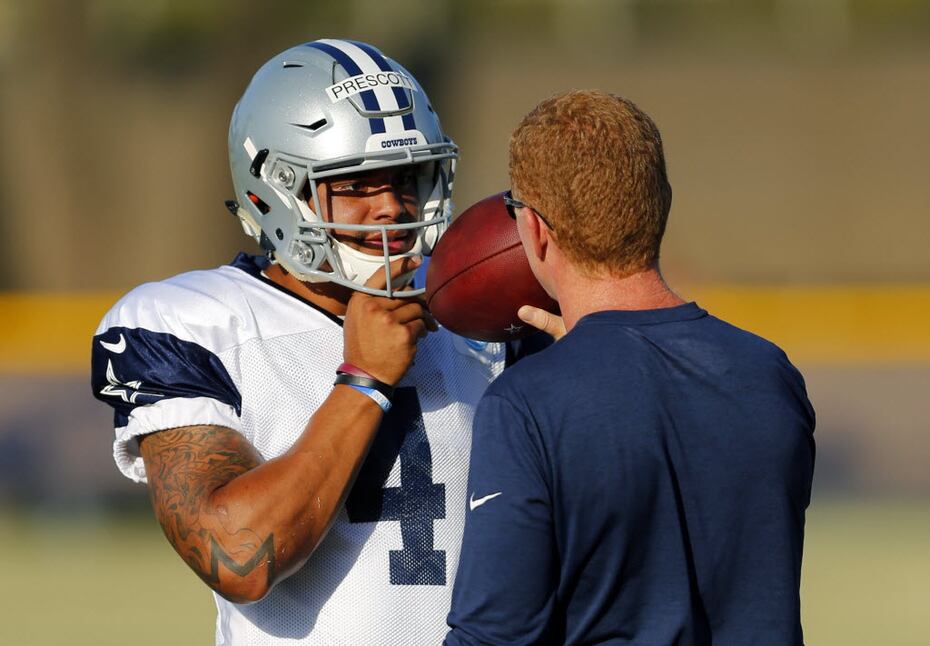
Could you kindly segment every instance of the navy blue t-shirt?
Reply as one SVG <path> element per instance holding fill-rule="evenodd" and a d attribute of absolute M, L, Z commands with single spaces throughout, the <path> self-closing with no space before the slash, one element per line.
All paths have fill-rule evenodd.
<path fill-rule="evenodd" d="M 449 621 L 447 644 L 600 644 L 754 646 L 801 644 L 799 589 L 805 510 L 809 503 L 814 459 L 814 416 L 801 375 L 777 346 L 717 319 L 692 303 L 659 310 L 598 312 L 585 317 L 560 342 L 510 368 L 488 389 L 475 415 L 466 528 Z"/>

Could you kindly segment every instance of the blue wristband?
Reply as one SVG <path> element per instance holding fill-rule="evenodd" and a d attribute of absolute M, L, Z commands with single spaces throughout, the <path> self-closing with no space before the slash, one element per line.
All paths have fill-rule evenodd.
<path fill-rule="evenodd" d="M 392 405 L 390 401 L 384 394 L 374 388 L 367 387 L 353 384 L 345 384 L 357 391 L 366 395 L 372 399 L 384 412 L 388 412 L 391 409 Z"/>

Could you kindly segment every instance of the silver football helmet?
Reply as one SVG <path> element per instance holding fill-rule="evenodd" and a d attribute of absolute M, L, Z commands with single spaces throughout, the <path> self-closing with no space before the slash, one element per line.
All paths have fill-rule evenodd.
<path fill-rule="evenodd" d="M 324 39 L 294 47 L 276 56 L 258 70 L 233 112 L 228 141 L 231 171 L 236 200 L 227 204 L 240 219 L 245 230 L 288 271 L 303 281 L 329 281 L 378 296 L 411 296 L 423 293 L 423 289 L 397 292 L 411 277 L 391 277 L 384 291 L 363 286 L 368 277 L 382 267 L 389 273 L 389 262 L 404 256 L 428 255 L 451 219 L 451 195 L 457 147 L 443 132 L 438 118 L 421 86 L 406 69 L 370 45 L 353 41 Z M 381 225 L 349 225 L 323 221 L 317 179 L 401 165 L 413 165 L 417 172 L 419 215 L 416 221 Z M 383 256 L 364 254 L 336 240 L 331 233 L 336 229 L 379 232 L 384 243 Z M 415 229 L 416 243 L 408 253 L 390 256 L 387 243 L 392 231 Z"/>

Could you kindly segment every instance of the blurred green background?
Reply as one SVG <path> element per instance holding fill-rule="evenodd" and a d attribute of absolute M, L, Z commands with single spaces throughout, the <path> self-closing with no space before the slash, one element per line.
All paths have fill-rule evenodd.
<path fill-rule="evenodd" d="M 515 124 L 540 98 L 571 88 L 597 87 L 629 97 L 654 117 L 663 135 L 675 195 L 662 264 L 672 285 L 713 312 L 780 343 L 805 375 L 818 416 L 815 492 L 808 518 L 802 597 L 807 644 L 920 645 L 930 642 L 930 405 L 930 179 L 930 0 L 356 0 L 303 2 L 224 0 L 0 0 L 0 543 L 0 644 L 211 643 L 214 613 L 209 592 L 171 551 L 150 513 L 144 488 L 122 480 L 111 460 L 111 415 L 91 397 L 88 374 L 90 338 L 101 315 L 120 294 L 138 283 L 229 261 L 238 249 L 255 250 L 221 203 L 230 196 L 225 133 L 233 106 L 259 64 L 287 46 L 321 37 L 349 37 L 371 42 L 408 67 L 426 88 L 448 132 L 463 149 L 455 184 L 460 208 L 507 186 L 506 141 Z"/>

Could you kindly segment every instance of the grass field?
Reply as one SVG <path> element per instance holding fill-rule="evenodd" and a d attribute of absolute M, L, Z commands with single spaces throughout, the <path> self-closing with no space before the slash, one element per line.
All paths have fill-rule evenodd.
<path fill-rule="evenodd" d="M 930 642 L 930 502 L 924 501 L 874 501 L 868 502 L 832 501 L 814 502 L 808 516 L 802 588 L 802 610 L 807 645 L 876 646 L 924 646 Z"/>
<path fill-rule="evenodd" d="M 0 589 L 0 644 L 11 646 L 58 644 L 84 645 L 131 644 L 212 644 L 214 609 L 211 597 L 200 582 L 172 552 L 153 520 L 133 516 L 119 519 L 104 517 L 65 521 L 47 516 L 0 513 L 1 584 Z M 807 645 L 876 646 L 921 646 L 928 643 L 930 621 L 930 504 L 923 501 L 816 501 L 809 512 L 802 597 Z"/>
<path fill-rule="evenodd" d="M 0 519 L 0 549 L 3 553 L 0 592 L 0 644 L 7 646 L 58 645 L 115 645 L 152 646 L 166 644 L 213 644 L 215 608 L 207 588 L 187 568 L 164 539 L 156 521 L 132 516 L 123 519 L 97 518 L 64 521 L 52 518 L 2 515 Z"/>

